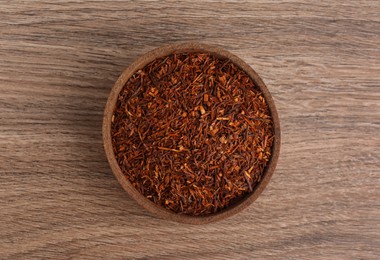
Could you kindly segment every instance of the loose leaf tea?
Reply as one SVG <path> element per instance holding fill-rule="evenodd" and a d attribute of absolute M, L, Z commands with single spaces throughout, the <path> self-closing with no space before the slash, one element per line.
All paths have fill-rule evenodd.
<path fill-rule="evenodd" d="M 178 53 L 155 60 L 133 74 L 120 92 L 112 120 L 112 142 L 117 161 L 122 171 L 133 186 L 148 199 L 161 206 L 178 213 L 193 215 L 205 215 L 217 212 L 241 199 L 251 192 L 260 181 L 265 168 L 271 156 L 271 147 L 274 140 L 273 124 L 267 104 L 260 90 L 255 85 L 250 77 L 236 65 L 229 60 L 202 53 Z"/>

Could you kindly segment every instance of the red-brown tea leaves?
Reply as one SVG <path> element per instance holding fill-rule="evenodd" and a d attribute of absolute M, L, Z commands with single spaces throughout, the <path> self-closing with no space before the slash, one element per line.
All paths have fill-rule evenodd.
<path fill-rule="evenodd" d="M 270 157 L 273 140 L 273 124 L 265 99 L 248 75 L 231 62 L 207 54 L 189 53 L 171 55 L 154 61 L 135 73 L 126 84 L 120 93 L 112 120 L 112 138 L 115 155 L 121 170 L 136 189 L 154 203 L 178 213 L 193 215 L 205 215 L 219 211 L 253 191 L 255 185 L 259 182 Z"/>

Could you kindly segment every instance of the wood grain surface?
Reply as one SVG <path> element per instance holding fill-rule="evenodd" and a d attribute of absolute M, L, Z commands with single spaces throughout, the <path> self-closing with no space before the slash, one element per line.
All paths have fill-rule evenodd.
<path fill-rule="evenodd" d="M 85 259 L 103 258 L 110 259 L 265 259 L 380 259 L 380 5 L 379 1 L 190 1 L 8 1 L 0 0 L 0 259 L 74 258 Z M 185 41 L 197 41 L 221 46 L 242 58 L 261 75 L 274 97 L 282 125 L 282 148 L 279 162 L 271 183 L 257 201 L 245 211 L 233 217 L 214 224 L 195 226 L 164 221 L 153 216 L 128 197 L 112 174 L 103 151 L 101 133 L 102 115 L 107 97 L 114 82 L 126 66 L 143 53 L 161 45 Z"/>

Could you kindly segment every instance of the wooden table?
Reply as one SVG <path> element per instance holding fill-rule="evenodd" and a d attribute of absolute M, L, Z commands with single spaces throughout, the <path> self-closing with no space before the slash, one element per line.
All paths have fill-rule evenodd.
<path fill-rule="evenodd" d="M 0 259 L 66 258 L 251 259 L 380 259 L 380 30 L 380 1 L 275 1 L 263 0 L 255 2 L 215 1 L 176 1 L 172 2 L 154 1 L 44 1 L 0 1 Z M 109 91 L 120 73 L 138 56 L 158 46 L 181 41 L 197 41 L 221 46 L 236 54 L 257 70 L 267 84 L 276 102 L 282 125 L 282 149 L 278 166 L 270 185 L 258 200 L 249 208 L 236 216 L 218 223 L 200 226 L 173 223 L 156 218 L 139 206 L 126 195 L 112 174 L 103 151 L 101 135 L 102 114 Z"/>

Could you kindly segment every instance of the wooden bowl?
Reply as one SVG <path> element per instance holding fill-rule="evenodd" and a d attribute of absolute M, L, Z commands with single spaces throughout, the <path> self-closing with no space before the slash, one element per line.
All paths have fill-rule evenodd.
<path fill-rule="evenodd" d="M 113 173 L 116 177 L 123 188 L 136 202 L 151 212 L 164 219 L 191 224 L 201 224 L 208 223 L 223 219 L 233 215 L 243 210 L 256 200 L 268 184 L 275 169 L 278 160 L 280 148 L 280 123 L 273 99 L 265 84 L 255 71 L 241 59 L 227 51 L 218 47 L 197 43 L 186 43 L 184 44 L 175 44 L 161 47 L 147 53 L 136 60 L 123 72 L 114 85 L 109 96 L 105 109 L 102 129 L 104 146 L 107 158 Z M 204 216 L 191 216 L 183 214 L 179 214 L 159 206 L 144 196 L 136 190 L 122 172 L 115 157 L 111 136 L 111 122 L 118 96 L 123 87 L 134 72 L 144 67 L 149 63 L 157 58 L 163 57 L 171 54 L 174 52 L 198 52 L 211 54 L 221 58 L 227 58 L 237 65 L 251 77 L 256 86 L 260 88 L 267 103 L 274 123 L 274 139 L 271 158 L 262 176 L 261 182 L 257 184 L 252 193 L 249 194 L 238 202 L 217 213 Z"/>

